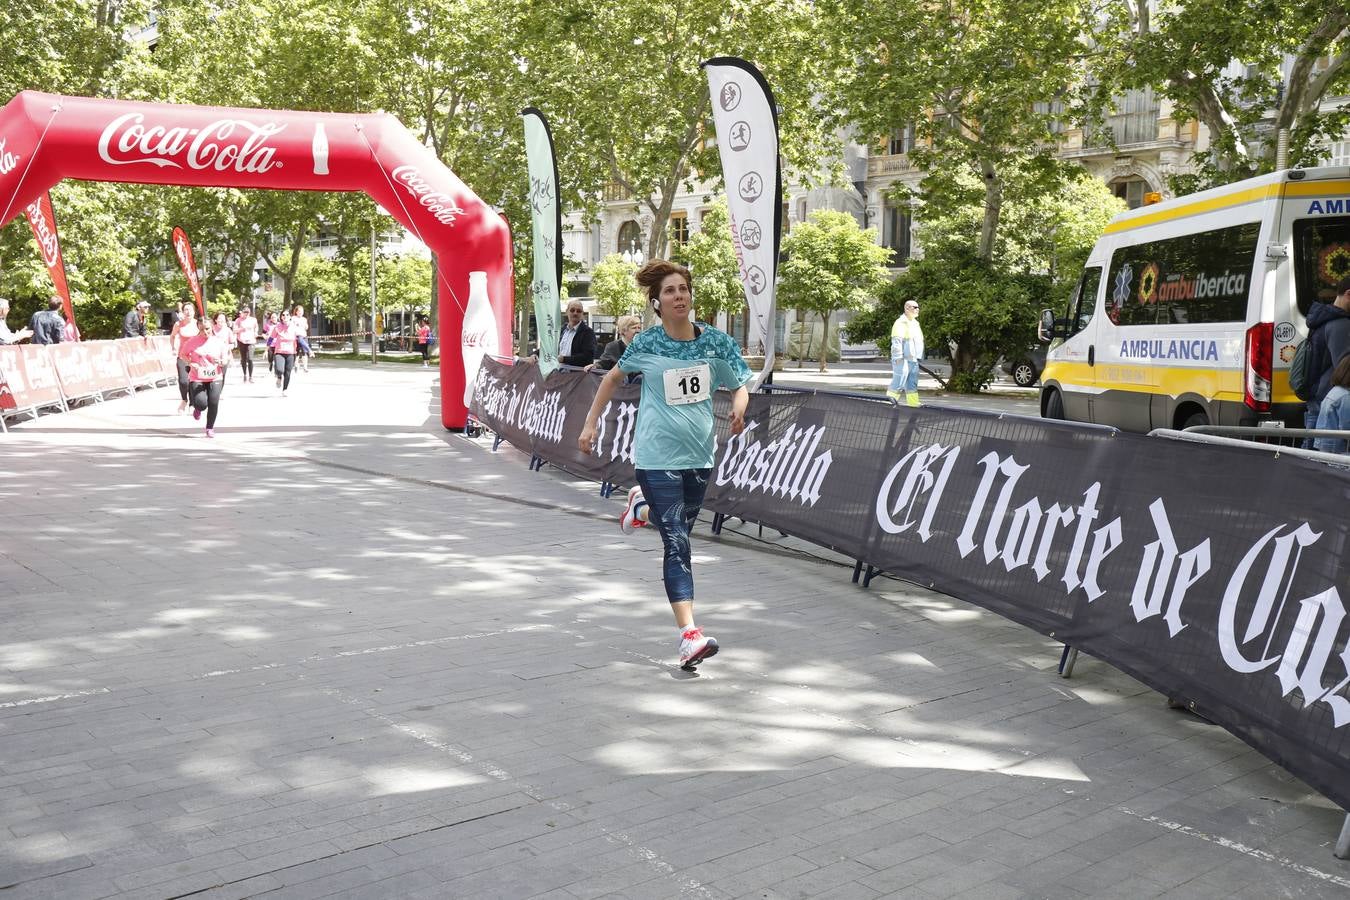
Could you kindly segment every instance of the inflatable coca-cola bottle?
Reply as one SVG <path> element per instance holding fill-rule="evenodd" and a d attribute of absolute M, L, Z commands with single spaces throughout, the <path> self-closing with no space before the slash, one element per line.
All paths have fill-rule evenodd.
<path fill-rule="evenodd" d="M 464 403 L 467 407 L 471 401 L 475 379 L 484 355 L 497 352 L 498 344 L 497 324 L 489 300 L 487 289 L 487 273 L 483 271 L 471 271 L 469 275 L 470 287 L 468 302 L 465 310 L 462 334 L 463 363 L 465 368 L 465 384 Z"/>

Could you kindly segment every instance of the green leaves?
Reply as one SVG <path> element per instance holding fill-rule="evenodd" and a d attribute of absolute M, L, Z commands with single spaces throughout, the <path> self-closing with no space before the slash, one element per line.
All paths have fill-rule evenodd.
<path fill-rule="evenodd" d="M 596 299 L 598 309 L 602 314 L 615 317 L 638 312 L 642 307 L 644 298 L 634 279 L 638 266 L 626 261 L 618 253 L 610 254 L 594 267 L 591 284 L 591 294 Z"/>
<path fill-rule="evenodd" d="M 719 312 L 737 313 L 745 309 L 744 290 L 739 277 L 739 267 L 731 237 L 729 212 L 725 195 L 719 195 L 711 207 L 704 212 L 699 228 L 684 246 L 675 248 L 671 256 L 691 269 L 693 296 L 697 318 L 711 323 Z"/>
<path fill-rule="evenodd" d="M 888 280 L 887 264 L 891 255 L 891 250 L 877 245 L 875 229 L 863 230 L 850 214 L 823 209 L 811 213 L 806 221 L 797 224 L 781 243 L 784 261 L 780 263 L 777 299 L 780 305 L 787 308 L 808 310 L 827 316 L 835 311 L 861 308 L 874 298 Z"/>

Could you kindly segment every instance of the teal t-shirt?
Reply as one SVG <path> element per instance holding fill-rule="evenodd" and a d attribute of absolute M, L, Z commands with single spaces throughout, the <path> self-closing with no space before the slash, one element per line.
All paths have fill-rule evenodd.
<path fill-rule="evenodd" d="M 692 469 L 711 468 L 714 460 L 714 421 L 711 396 L 718 387 L 737 388 L 749 382 L 753 377 L 733 339 L 719 329 L 699 325 L 700 332 L 693 340 L 681 341 L 671 338 L 660 325 L 637 334 L 617 365 L 625 373 L 641 373 L 643 377 L 636 429 L 634 465 L 640 469 Z M 667 387 L 666 371 L 695 367 L 700 364 L 708 365 L 711 384 L 697 386 L 697 391 L 710 399 L 692 403 L 670 403 L 667 390 L 680 394 L 679 378 Z M 676 373 L 687 377 L 685 385 L 692 383 L 693 373 Z"/>

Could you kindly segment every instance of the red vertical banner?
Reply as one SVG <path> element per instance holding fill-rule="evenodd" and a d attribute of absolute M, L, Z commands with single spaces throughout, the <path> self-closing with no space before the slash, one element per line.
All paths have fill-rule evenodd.
<path fill-rule="evenodd" d="M 177 226 L 173 229 L 172 240 L 175 252 L 194 296 L 201 316 L 205 316 L 203 297 L 201 286 L 188 237 L 182 228 Z"/>
<path fill-rule="evenodd" d="M 65 274 L 54 211 L 48 192 L 44 192 L 26 208 L 25 212 L 57 293 L 62 299 L 68 325 L 73 325 L 75 321 L 72 301 Z"/>

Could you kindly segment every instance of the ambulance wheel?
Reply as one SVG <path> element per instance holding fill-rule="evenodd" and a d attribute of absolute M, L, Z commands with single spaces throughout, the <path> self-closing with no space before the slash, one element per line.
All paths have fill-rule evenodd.
<path fill-rule="evenodd" d="M 1062 396 L 1057 390 L 1051 390 L 1046 400 L 1044 413 L 1043 417 L 1047 419 L 1062 420 L 1065 418 Z"/>
<path fill-rule="evenodd" d="M 1211 424 L 1206 413 L 1202 411 L 1196 411 L 1185 417 L 1181 424 L 1181 431 L 1191 427 L 1204 426 Z"/>

